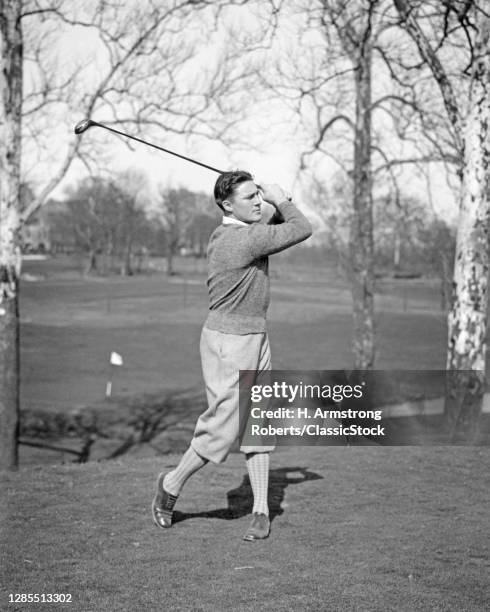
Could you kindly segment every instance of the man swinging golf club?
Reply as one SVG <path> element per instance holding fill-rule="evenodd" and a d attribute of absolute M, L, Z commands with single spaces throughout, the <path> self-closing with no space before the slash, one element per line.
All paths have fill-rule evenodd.
<path fill-rule="evenodd" d="M 174 505 L 186 481 L 209 461 L 217 464 L 225 461 L 232 445 L 240 433 L 239 404 L 239 370 L 254 371 L 257 375 L 270 370 L 271 357 L 266 327 L 266 313 L 269 302 L 268 256 L 288 248 L 308 238 L 312 232 L 309 221 L 293 204 L 290 197 L 277 185 L 256 185 L 251 175 L 244 171 L 222 172 L 215 185 L 214 194 L 217 204 L 223 212 L 223 223 L 213 232 L 208 244 L 208 272 L 209 312 L 202 331 L 200 346 L 203 375 L 207 392 L 208 408 L 199 418 L 189 447 L 174 470 L 159 474 L 152 506 L 153 521 L 161 528 L 171 527 Z M 245 454 L 247 468 L 254 497 L 252 521 L 244 536 L 245 540 L 252 541 L 268 537 L 270 529 L 268 504 L 269 454 L 275 446 L 242 446 L 239 450 Z M 260 223 L 262 216 L 262 198 L 276 209 L 273 217 L 267 224 Z"/>

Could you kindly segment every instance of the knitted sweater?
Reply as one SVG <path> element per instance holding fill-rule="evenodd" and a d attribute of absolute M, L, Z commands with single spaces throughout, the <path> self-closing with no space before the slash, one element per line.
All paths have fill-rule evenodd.
<path fill-rule="evenodd" d="M 270 297 L 268 267 L 268 255 L 279 252 L 308 238 L 312 232 L 311 225 L 304 215 L 289 201 L 284 201 L 277 207 L 284 221 L 277 225 L 256 224 L 244 225 L 231 224 L 218 226 L 210 238 L 207 251 L 208 265 L 209 312 L 204 327 L 226 333 L 241 335 L 253 333 L 262 333 L 266 331 L 266 314 Z"/>

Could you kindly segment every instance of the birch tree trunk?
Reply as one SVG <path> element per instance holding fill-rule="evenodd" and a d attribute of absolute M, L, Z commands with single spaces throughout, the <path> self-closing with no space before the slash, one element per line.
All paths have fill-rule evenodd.
<path fill-rule="evenodd" d="M 471 31 L 476 32 L 471 44 L 472 68 L 470 84 L 470 103 L 464 127 L 457 98 L 449 77 L 450 71 L 445 69 L 419 24 L 413 6 L 406 0 L 393 0 L 408 32 L 416 44 L 422 58 L 428 65 L 439 87 L 449 121 L 452 125 L 456 147 L 460 154 L 461 193 L 452 292 L 452 302 L 448 317 L 447 379 L 445 403 L 445 414 L 450 426 L 452 442 L 474 442 L 477 432 L 484 391 L 486 362 L 488 249 L 490 180 L 489 176 L 490 66 L 489 34 L 490 18 L 485 10 L 475 3 L 467 4 L 473 10 L 474 22 Z M 452 8 L 448 3 L 446 9 Z"/>
<path fill-rule="evenodd" d="M 1 46 L 0 93 L 0 469 L 14 469 L 18 464 L 17 441 L 19 414 L 19 315 L 18 292 L 20 265 L 19 229 L 21 129 L 22 83 L 22 35 L 20 13 L 22 4 L 17 0 L 0 0 L 0 42 Z"/>
<path fill-rule="evenodd" d="M 480 11 L 477 23 L 478 30 L 475 47 L 475 59 L 472 70 L 469 112 L 464 133 L 464 153 L 463 174 L 452 295 L 452 304 L 448 317 L 448 346 L 447 367 L 448 371 L 445 412 L 451 427 L 453 442 L 473 442 L 477 433 L 484 390 L 486 359 L 487 312 L 488 300 L 487 290 L 489 251 L 490 145 L 490 36 L 490 18 Z"/>

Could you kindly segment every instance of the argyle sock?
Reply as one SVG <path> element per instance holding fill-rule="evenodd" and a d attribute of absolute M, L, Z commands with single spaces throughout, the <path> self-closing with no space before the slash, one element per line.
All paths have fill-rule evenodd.
<path fill-rule="evenodd" d="M 166 491 L 174 496 L 178 496 L 186 481 L 209 461 L 201 457 L 190 445 L 189 447 L 182 457 L 177 467 L 166 475 L 163 481 L 163 486 Z"/>
<path fill-rule="evenodd" d="M 246 454 L 246 463 L 254 498 L 253 512 L 262 513 L 268 516 L 269 512 L 267 499 L 268 493 L 269 469 L 269 453 L 250 453 Z"/>

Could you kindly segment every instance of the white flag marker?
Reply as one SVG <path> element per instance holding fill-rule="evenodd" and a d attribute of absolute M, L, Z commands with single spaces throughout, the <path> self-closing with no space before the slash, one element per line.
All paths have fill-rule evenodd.
<path fill-rule="evenodd" d="M 111 365 L 122 366 L 123 364 L 123 359 L 121 355 L 116 352 L 112 351 L 111 354 L 110 361 Z"/>
<path fill-rule="evenodd" d="M 111 397 L 112 393 L 112 379 L 114 372 L 113 366 L 123 366 L 123 360 L 122 356 L 118 353 L 112 350 L 110 357 L 110 366 L 111 364 L 110 373 L 110 378 L 107 382 L 106 387 L 106 398 Z"/>

